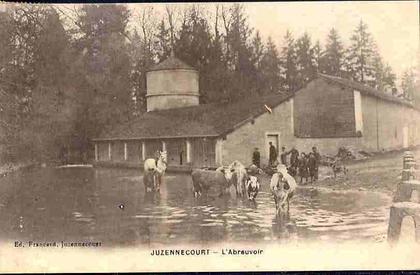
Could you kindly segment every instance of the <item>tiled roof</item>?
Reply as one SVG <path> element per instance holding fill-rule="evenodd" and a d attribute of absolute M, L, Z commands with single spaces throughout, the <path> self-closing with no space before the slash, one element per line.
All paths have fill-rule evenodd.
<path fill-rule="evenodd" d="M 167 59 L 156 65 L 152 67 L 149 71 L 168 70 L 184 69 L 185 70 L 196 70 L 191 66 L 190 66 L 179 59 L 172 55 L 167 58 Z"/>
<path fill-rule="evenodd" d="M 190 137 L 202 137 L 221 136 L 232 131 L 241 125 L 268 111 L 264 106 L 265 105 L 272 108 L 294 96 L 292 95 L 279 93 L 274 95 L 257 97 L 233 103 L 215 104 L 204 104 L 196 106 L 155 111 L 145 113 L 129 122 L 118 125 L 111 129 L 106 130 L 98 137 L 93 140 L 111 140 L 161 138 Z M 412 104 L 406 101 L 376 90 L 357 82 L 333 76 L 322 74 L 318 76 L 335 83 L 349 87 L 371 96 L 413 108 Z"/>
<path fill-rule="evenodd" d="M 319 73 L 318 75 L 322 78 L 339 84 L 356 90 L 367 95 L 382 99 L 391 102 L 408 106 L 409 107 L 413 107 L 413 105 L 409 102 L 400 98 L 391 95 L 384 92 L 382 92 L 371 87 L 370 87 L 358 82 L 334 76 Z"/>
<path fill-rule="evenodd" d="M 148 112 L 137 118 L 131 121 L 117 126 L 112 129 L 103 132 L 103 134 L 93 140 L 143 139 L 152 138 L 192 137 L 219 136 L 229 133 L 244 123 L 268 111 L 264 105 L 272 108 L 289 99 L 292 95 L 280 94 L 273 95 L 258 97 L 234 103 L 214 104 L 204 104 L 196 106 Z"/>

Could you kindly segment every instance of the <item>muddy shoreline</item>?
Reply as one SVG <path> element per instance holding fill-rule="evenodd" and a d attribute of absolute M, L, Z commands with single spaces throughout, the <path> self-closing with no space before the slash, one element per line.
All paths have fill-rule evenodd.
<path fill-rule="evenodd" d="M 334 191 L 348 190 L 357 191 L 375 191 L 385 193 L 388 195 L 392 195 L 396 188 L 397 183 L 400 182 L 402 166 L 402 157 L 405 150 L 393 150 L 395 151 L 380 152 L 376 153 L 369 157 L 361 159 L 344 161 L 348 171 L 347 175 L 340 174 L 334 179 L 331 168 L 327 166 L 320 166 L 319 171 L 319 181 L 300 184 L 300 177 L 296 176 L 296 181 L 298 184 L 299 188 L 307 188 L 326 189 Z M 22 169 L 35 167 L 39 165 L 32 163 L 18 163 L 16 164 L 6 164 L 0 165 L 0 176 L 3 177 Z M 409 149 L 415 153 L 416 159 L 420 159 L 420 147 L 411 148 Z M 261 176 L 265 181 L 269 181 L 269 175 Z"/>
<path fill-rule="evenodd" d="M 384 193 L 392 196 L 396 189 L 397 185 L 401 180 L 402 165 L 404 150 L 398 150 L 375 154 L 374 156 L 364 159 L 345 162 L 348 171 L 347 175 L 339 174 L 335 180 L 331 168 L 324 166 L 320 166 L 320 179 L 316 182 L 299 184 L 301 178 L 297 178 L 297 183 L 300 188 L 320 188 L 329 189 L 335 191 L 349 190 L 358 191 L 372 191 Z M 414 152 L 416 160 L 420 160 L 420 147 L 410 149 Z"/>

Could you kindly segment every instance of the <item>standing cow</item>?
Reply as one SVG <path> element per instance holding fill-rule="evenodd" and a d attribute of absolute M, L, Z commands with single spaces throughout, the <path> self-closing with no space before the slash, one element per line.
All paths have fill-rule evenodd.
<path fill-rule="evenodd" d="M 257 177 L 255 176 L 249 176 L 246 182 L 246 190 L 248 197 L 249 200 L 254 201 L 258 194 L 260 187 L 260 185 Z"/>
<path fill-rule="evenodd" d="M 248 197 L 248 199 L 254 201 L 257 196 L 259 192 L 260 186 L 260 181 L 258 175 L 262 174 L 263 170 L 257 167 L 256 165 L 252 164 L 247 169 L 248 178 L 246 181 L 246 190 Z"/>
<path fill-rule="evenodd" d="M 246 184 L 249 177 L 248 176 L 247 171 L 244 165 L 240 162 L 236 160 L 235 161 L 231 163 L 228 167 L 229 170 L 233 172 L 232 181 L 232 182 L 235 186 L 237 196 L 240 196 L 245 197 L 247 192 L 246 188 Z"/>
<path fill-rule="evenodd" d="M 201 197 L 202 194 L 205 193 L 208 195 L 211 191 L 215 191 L 215 196 L 222 196 L 226 192 L 227 187 L 229 189 L 232 178 L 232 171 L 223 167 L 219 167 L 216 171 L 201 169 L 194 169 L 191 174 L 192 178 L 194 195 L 196 198 Z"/>
<path fill-rule="evenodd" d="M 279 165 L 277 168 L 277 172 L 273 174 L 270 183 L 270 189 L 273 195 L 276 206 L 276 214 L 280 219 L 289 218 L 289 201 L 293 196 L 297 186 L 296 182 L 294 178 L 288 174 L 286 167 L 283 165 Z"/>

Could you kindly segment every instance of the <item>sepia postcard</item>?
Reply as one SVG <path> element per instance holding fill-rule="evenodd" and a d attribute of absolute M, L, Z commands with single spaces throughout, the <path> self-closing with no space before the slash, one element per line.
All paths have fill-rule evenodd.
<path fill-rule="evenodd" d="M 419 1 L 323 2 L 166 3 L 50 4 L 0 2 L 0 273 L 55 272 L 139 272 L 217 271 L 420 270 L 420 96 Z"/>

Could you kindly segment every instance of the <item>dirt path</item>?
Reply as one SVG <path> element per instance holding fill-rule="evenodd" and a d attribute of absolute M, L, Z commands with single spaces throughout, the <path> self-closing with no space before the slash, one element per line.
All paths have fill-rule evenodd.
<path fill-rule="evenodd" d="M 374 156 L 368 159 L 349 163 L 346 166 L 349 171 L 347 175 L 341 174 L 334 180 L 331 168 L 327 167 L 320 167 L 320 179 L 318 182 L 305 184 L 302 186 L 315 187 L 317 186 L 325 188 L 330 188 L 336 190 L 348 190 L 348 189 L 364 191 L 379 191 L 391 194 L 395 191 L 396 185 L 400 180 L 401 176 L 403 156 L 403 151 L 391 152 Z M 420 161 L 420 147 L 413 150 L 418 161 Z"/>

